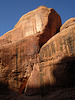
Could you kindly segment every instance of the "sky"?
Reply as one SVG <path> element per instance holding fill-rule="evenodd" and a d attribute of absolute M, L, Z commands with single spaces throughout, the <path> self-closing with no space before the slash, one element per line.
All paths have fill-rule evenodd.
<path fill-rule="evenodd" d="M 75 17 L 75 0 L 0 0 L 0 36 L 1 36 L 10 30 L 11 30 L 13 29 L 15 25 L 19 20 L 22 16 L 23 15 L 30 11 L 31 11 L 42 5 L 49 7 L 47 8 L 52 8 L 56 11 L 57 11 L 61 18 L 62 22 L 62 24 L 66 23 L 64 22 L 73 17 Z"/>

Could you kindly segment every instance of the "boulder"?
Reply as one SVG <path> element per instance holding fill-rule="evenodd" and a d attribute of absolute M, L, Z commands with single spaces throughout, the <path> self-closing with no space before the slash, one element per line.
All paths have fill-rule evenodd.
<path fill-rule="evenodd" d="M 60 31 L 61 31 L 69 27 L 70 26 L 75 25 L 75 18 L 71 18 L 69 19 L 61 26 Z"/>
<path fill-rule="evenodd" d="M 39 61 L 39 52 L 42 45 L 43 45 L 57 32 L 61 25 L 61 19 L 57 12 L 53 9 L 42 6 L 36 9 L 37 10 L 32 11 L 29 13 L 23 16 L 20 20 L 16 25 L 14 29 L 9 32 L 8 32 L 1 37 L 0 38 L 0 67 L 1 71 L 0 72 L 0 76 L 1 82 L 4 82 L 9 84 L 9 88 L 16 91 L 20 91 L 19 92 L 20 95 L 23 91 L 25 87 L 25 91 L 27 86 L 27 84 L 26 86 L 28 80 L 32 74 L 31 72 L 36 69 L 36 64 L 38 67 Z M 38 73 L 35 74 L 38 75 Z M 37 29 L 34 29 L 35 28 Z"/>
<path fill-rule="evenodd" d="M 54 9 L 45 7 L 46 6 L 41 6 L 36 9 L 32 11 L 31 11 L 28 13 L 22 16 L 18 22 L 13 29 L 13 30 L 10 31 L 6 33 L 2 36 L 0 38 L 0 45 L 2 44 L 13 43 L 15 41 L 19 40 L 23 38 L 31 35 L 36 35 L 37 33 L 37 35 L 41 34 L 42 35 L 46 38 L 48 39 L 55 34 L 61 25 L 61 19 L 59 15 Z M 48 41 L 44 39 L 43 41 L 41 38 L 42 43 L 44 41 Z"/>

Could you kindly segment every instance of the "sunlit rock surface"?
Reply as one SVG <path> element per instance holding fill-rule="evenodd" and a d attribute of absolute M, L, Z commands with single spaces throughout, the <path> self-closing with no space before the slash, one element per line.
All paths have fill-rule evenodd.
<path fill-rule="evenodd" d="M 41 6 L 35 10 L 28 13 L 22 16 L 22 17 L 17 24 L 16 24 L 14 29 L 9 32 L 5 33 L 2 37 L 0 37 L 1 46 L 0 44 L 0 60 L 1 72 L 0 70 L 1 80 L 3 82 L 5 82 L 9 84 L 9 88 L 19 92 L 22 93 L 22 92 L 25 87 L 26 83 L 28 79 L 31 75 L 32 70 L 34 70 L 34 67 L 38 64 L 39 60 L 38 54 L 42 45 L 46 43 L 59 29 L 61 25 L 61 19 L 59 15 L 54 9 L 45 7 L 46 6 Z M 21 29 L 19 27 L 20 25 Z M 34 28 L 35 26 L 35 30 Z M 23 86 L 23 90 L 22 88 Z"/>
<path fill-rule="evenodd" d="M 61 31 L 71 26 L 75 25 L 75 18 L 71 18 L 68 20 L 61 26 L 60 31 Z"/>
<path fill-rule="evenodd" d="M 52 91 L 52 89 L 59 87 L 69 87 L 74 86 L 75 82 L 75 66 L 74 68 L 75 64 L 75 24 L 74 24 L 70 26 L 58 33 L 54 36 L 46 43 L 44 44 L 40 50 L 39 57 L 39 67 L 34 68 L 34 69 L 30 77 L 28 85 L 34 89 L 34 91 L 31 89 L 28 90 L 27 93 L 33 94 L 37 92 L 38 94 L 41 90 L 42 94 Z M 39 89 L 38 91 L 38 87 L 41 87 L 40 91 Z M 35 87 L 36 85 L 36 89 L 35 91 Z"/>
<path fill-rule="evenodd" d="M 15 26 L 14 29 L 6 33 L 2 36 L 0 38 L 0 100 L 49 100 L 65 100 L 63 99 L 71 100 L 69 99 L 75 100 L 75 18 L 72 18 L 67 21 L 61 26 L 61 19 L 59 15 L 54 9 L 45 7 L 46 6 L 41 6 L 36 9 L 22 16 L 18 22 Z"/>
<path fill-rule="evenodd" d="M 48 38 L 49 40 L 50 36 L 53 36 L 59 28 L 61 25 L 61 19 L 59 15 L 54 9 L 45 7 L 46 6 L 41 6 L 36 9 L 32 11 L 31 11 L 28 13 L 22 16 L 18 22 L 13 29 L 13 30 L 10 31 L 6 33 L 1 37 L 0 38 L 0 44 L 4 44 L 11 43 L 15 41 L 19 40 L 25 37 L 32 35 L 38 35 L 40 34 L 46 36 L 47 40 Z M 45 35 L 43 34 L 44 32 L 45 34 Z M 42 39 L 41 41 L 43 42 Z"/>

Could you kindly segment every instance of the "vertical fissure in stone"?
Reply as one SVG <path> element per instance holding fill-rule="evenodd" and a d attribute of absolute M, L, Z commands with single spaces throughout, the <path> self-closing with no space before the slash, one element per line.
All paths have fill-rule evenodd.
<path fill-rule="evenodd" d="M 1 77 L 2 72 L 1 74 L 1 68 L 2 62 L 0 57 L 0 81 L 2 76 Z"/>
<path fill-rule="evenodd" d="M 16 42 L 16 75 L 17 85 L 17 89 L 18 87 L 18 44 Z"/>
<path fill-rule="evenodd" d="M 74 44 L 75 38 L 74 40 L 75 36 L 71 37 L 73 36 L 71 36 L 67 38 L 67 42 L 70 54 L 71 53 L 75 52 L 74 51 Z"/>
<path fill-rule="evenodd" d="M 21 48 L 22 42 L 21 40 L 20 49 L 20 80 L 21 78 Z"/>

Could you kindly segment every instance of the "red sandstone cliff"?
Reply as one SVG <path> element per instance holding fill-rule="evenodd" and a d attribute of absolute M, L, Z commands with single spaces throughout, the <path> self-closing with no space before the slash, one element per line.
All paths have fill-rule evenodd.
<path fill-rule="evenodd" d="M 54 98 L 50 96 L 50 94 L 53 90 L 55 94 L 55 91 L 62 87 L 69 87 L 74 86 L 75 82 L 75 67 L 74 69 L 75 63 L 75 18 L 72 18 L 67 21 L 61 26 L 61 19 L 59 15 L 54 9 L 45 7 L 46 6 L 41 6 L 36 9 L 22 16 L 18 22 L 12 30 L 6 33 L 2 36 L 0 38 L 0 82 L 9 84 L 8 85 L 9 89 L 13 90 L 20 93 L 19 94 L 25 93 L 24 94 L 22 98 L 22 96 L 19 96 L 12 99 L 15 100 L 20 100 L 23 98 L 27 100 L 30 100 L 28 96 L 28 95 L 32 95 L 34 96 L 33 98 L 37 97 L 37 100 L 40 98 L 42 99 L 40 96 L 47 95 L 49 95 L 47 97 L 43 97 L 44 100 L 48 100 L 52 98 Z M 33 95 L 37 95 L 38 94 L 39 95 L 38 97 Z M 56 99 L 51 99 L 54 100 Z M 60 33 L 59 31 L 60 29 Z"/>
<path fill-rule="evenodd" d="M 25 77 L 30 77 L 32 71 L 35 65 L 35 64 L 39 62 L 39 59 L 38 54 L 42 45 L 48 41 L 58 30 L 61 25 L 61 19 L 57 12 L 54 9 L 45 7 L 46 6 L 41 6 L 35 10 L 30 12 L 25 15 L 23 15 L 21 19 L 19 21 L 14 28 L 14 29 L 9 32 L 5 33 L 1 38 L 0 36 L 0 42 L 1 44 L 0 49 L 0 53 L 1 71 L 1 81 L 7 82 L 12 89 L 17 90 L 19 89 L 21 84 Z M 19 28 L 20 27 L 22 28 Z"/>

